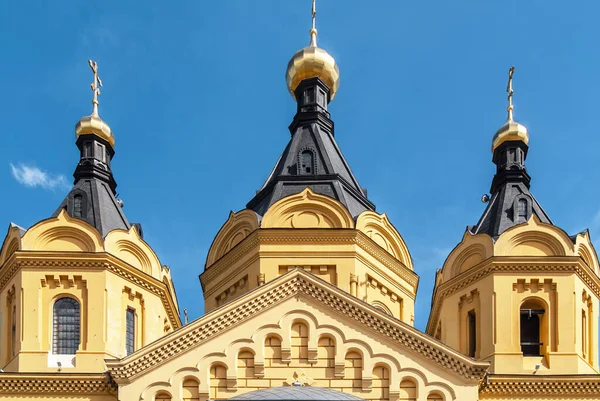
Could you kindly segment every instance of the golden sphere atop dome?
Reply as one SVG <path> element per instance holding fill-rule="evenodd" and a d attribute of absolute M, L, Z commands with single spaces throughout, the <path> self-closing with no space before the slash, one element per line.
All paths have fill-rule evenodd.
<path fill-rule="evenodd" d="M 499 128 L 493 138 L 492 145 L 492 153 L 503 143 L 509 141 L 521 141 L 527 145 L 529 141 L 529 135 L 526 127 L 514 121 L 513 116 L 514 105 L 513 104 L 513 76 L 515 69 L 513 65 L 509 70 L 509 77 L 506 91 L 508 94 L 508 102 L 507 113 L 508 111 L 507 121 L 503 126 Z"/>
<path fill-rule="evenodd" d="M 93 107 L 92 114 L 81 118 L 76 125 L 75 130 L 77 139 L 82 135 L 96 135 L 105 140 L 113 147 L 115 142 L 114 136 L 109 125 L 99 117 L 98 108 L 99 103 L 98 98 L 100 94 L 100 89 L 103 85 L 98 73 L 98 66 L 97 62 L 88 59 L 88 63 L 94 75 L 94 79 L 90 86 L 94 94 L 92 102 Z"/>
<path fill-rule="evenodd" d="M 515 121 L 509 120 L 497 131 L 493 138 L 492 149 L 492 153 L 503 143 L 509 141 L 522 141 L 527 145 L 529 141 L 529 136 L 527 128 L 521 124 Z"/>
<path fill-rule="evenodd" d="M 312 7 L 312 28 L 310 31 L 310 45 L 296 52 L 290 60 L 287 67 L 286 76 L 286 81 L 288 89 L 293 98 L 296 100 L 295 91 L 302 80 L 319 77 L 329 88 L 329 102 L 333 99 L 339 87 L 339 69 L 334 58 L 326 50 L 317 47 L 316 8 L 316 1 L 313 0 Z"/>
<path fill-rule="evenodd" d="M 340 75 L 338 66 L 333 57 L 326 51 L 318 47 L 310 45 L 296 52 L 289 62 L 286 73 L 286 82 L 289 90 L 293 98 L 296 98 L 294 92 L 302 80 L 317 77 L 324 81 L 330 90 L 330 101 L 334 98 L 339 87 L 340 79 Z"/>
<path fill-rule="evenodd" d="M 76 125 L 75 129 L 76 133 L 76 137 L 78 138 L 82 135 L 90 135 L 94 134 L 105 140 L 113 147 L 115 143 L 115 139 L 111 129 L 109 125 L 104 121 L 96 114 L 92 114 L 81 118 Z"/>

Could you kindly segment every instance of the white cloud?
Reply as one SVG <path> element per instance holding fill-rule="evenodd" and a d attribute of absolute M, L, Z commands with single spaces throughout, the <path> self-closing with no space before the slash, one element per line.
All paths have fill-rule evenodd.
<path fill-rule="evenodd" d="M 65 189 L 70 187 L 64 175 L 53 175 L 41 170 L 35 166 L 30 166 L 20 163 L 16 166 L 11 163 L 10 165 L 12 176 L 21 184 L 27 187 L 34 188 L 39 187 L 50 190 L 59 189 Z"/>

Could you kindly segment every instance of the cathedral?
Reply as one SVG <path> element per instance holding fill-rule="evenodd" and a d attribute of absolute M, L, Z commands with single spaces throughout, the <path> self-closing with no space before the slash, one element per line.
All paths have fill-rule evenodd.
<path fill-rule="evenodd" d="M 215 400 L 308 401 L 600 400 L 600 370 L 598 357 L 599 261 L 587 230 L 571 235 L 555 225 L 530 190 L 531 177 L 525 166 L 529 148 L 529 130 L 513 119 L 512 90 L 513 67 L 509 73 L 507 120 L 490 139 L 495 172 L 483 214 L 456 237 L 458 242 L 436 274 L 429 318 L 425 333 L 413 327 L 418 281 L 409 249 L 391 220 L 375 206 L 357 180 L 336 141 L 333 121 L 328 108 L 340 86 L 340 71 L 335 59 L 317 44 L 315 1 L 309 45 L 295 53 L 287 65 L 286 84 L 298 108 L 289 126 L 290 138 L 261 189 L 249 196 L 245 209 L 230 214 L 212 240 L 200 278 L 206 313 L 194 322 L 182 321 L 171 273 L 145 240 L 141 224 L 128 221 L 116 192 L 116 182 L 111 165 L 116 141 L 110 126 L 100 116 L 98 63 L 88 62 L 93 73 L 93 113 L 78 120 L 75 130 L 80 157 L 74 171 L 74 185 L 54 213 L 27 229 L 10 222 L 0 252 L 0 400 L 84 401 L 202 401 Z"/>

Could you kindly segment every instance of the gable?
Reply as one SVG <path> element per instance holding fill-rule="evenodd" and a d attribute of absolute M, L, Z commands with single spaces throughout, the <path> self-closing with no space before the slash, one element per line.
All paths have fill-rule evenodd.
<path fill-rule="evenodd" d="M 119 385 L 120 398 L 153 400 L 156 393 L 165 392 L 179 399 L 183 381 L 191 380 L 197 383 L 200 393 L 211 399 L 224 399 L 250 390 L 290 384 L 299 376 L 308 384 L 354 392 L 363 398 L 387 399 L 401 391 L 401 383 L 420 392 L 444 394 L 447 401 L 462 396 L 476 397 L 478 383 L 487 368 L 487 363 L 475 362 L 436 342 L 413 328 L 382 313 L 302 270 L 295 270 L 261 287 L 122 360 L 107 361 L 111 375 Z"/>

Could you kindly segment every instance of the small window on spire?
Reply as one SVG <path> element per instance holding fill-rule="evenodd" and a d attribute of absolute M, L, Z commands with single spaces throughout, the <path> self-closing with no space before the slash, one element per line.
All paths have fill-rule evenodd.
<path fill-rule="evenodd" d="M 83 152 L 83 156 L 84 158 L 88 158 L 92 157 L 92 143 L 90 142 L 86 142 L 84 145 Z"/>
<path fill-rule="evenodd" d="M 80 195 L 75 195 L 73 201 L 73 217 L 81 218 L 82 217 L 83 203 L 83 199 L 82 195 L 78 194 Z"/>
<path fill-rule="evenodd" d="M 97 143 L 96 146 L 96 159 L 100 160 L 101 162 L 106 163 L 106 153 L 105 146 L 101 144 Z"/>
<path fill-rule="evenodd" d="M 301 153 L 300 162 L 301 166 L 300 167 L 300 174 L 303 175 L 310 175 L 314 174 L 314 157 L 313 152 L 309 150 L 306 150 Z"/>
<path fill-rule="evenodd" d="M 526 199 L 519 199 L 517 204 L 518 206 L 517 217 L 518 215 L 518 222 L 523 222 L 527 221 L 527 211 L 528 207 Z"/>
<path fill-rule="evenodd" d="M 315 89 L 313 88 L 308 88 L 306 94 L 307 92 L 306 100 L 305 104 L 314 103 L 315 101 Z"/>

